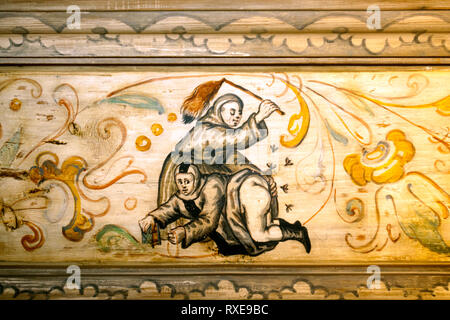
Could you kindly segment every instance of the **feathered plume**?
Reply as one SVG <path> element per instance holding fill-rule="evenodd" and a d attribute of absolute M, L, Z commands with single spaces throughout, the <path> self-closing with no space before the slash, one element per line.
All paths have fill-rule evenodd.
<path fill-rule="evenodd" d="M 191 94 L 191 95 L 186 98 L 183 103 L 180 110 L 183 116 L 183 122 L 186 124 L 191 122 L 195 119 L 201 114 L 205 107 L 207 107 L 219 90 L 225 79 L 225 78 L 218 81 L 209 81 L 202 84 L 196 87 Z"/>
<path fill-rule="evenodd" d="M 223 77 L 220 81 L 209 81 L 202 84 L 196 87 L 189 97 L 186 98 L 181 107 L 181 112 L 183 116 L 183 122 L 186 124 L 191 122 L 196 119 L 209 104 L 209 103 L 214 97 L 217 93 L 224 82 L 252 96 L 260 101 L 264 99 L 247 89 L 230 81 Z M 275 110 L 281 115 L 286 114 L 280 110 Z"/>

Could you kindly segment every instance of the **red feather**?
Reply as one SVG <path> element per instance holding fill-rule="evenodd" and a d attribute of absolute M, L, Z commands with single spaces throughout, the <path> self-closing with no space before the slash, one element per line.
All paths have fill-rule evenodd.
<path fill-rule="evenodd" d="M 202 84 L 196 87 L 191 94 L 184 101 L 181 107 L 181 112 L 183 116 L 183 123 L 189 123 L 196 119 L 209 104 L 219 90 L 225 79 L 225 78 L 218 81 L 209 81 Z"/>

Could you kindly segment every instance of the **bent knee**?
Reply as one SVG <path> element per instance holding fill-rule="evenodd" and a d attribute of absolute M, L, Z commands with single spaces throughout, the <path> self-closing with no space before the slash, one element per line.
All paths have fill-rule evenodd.
<path fill-rule="evenodd" d="M 250 231 L 251 238 L 256 242 L 261 242 L 261 243 L 270 241 L 268 239 L 268 235 L 264 232 L 259 232 L 261 231 L 256 232 L 252 232 Z"/>

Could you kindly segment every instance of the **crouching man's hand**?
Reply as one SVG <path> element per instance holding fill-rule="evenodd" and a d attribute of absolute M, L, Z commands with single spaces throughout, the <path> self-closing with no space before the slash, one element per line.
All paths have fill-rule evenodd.
<path fill-rule="evenodd" d="M 177 227 L 171 230 L 168 234 L 168 239 L 170 243 L 175 244 L 180 243 L 185 239 L 186 235 L 186 233 L 184 227 L 180 226 L 182 227 Z"/>
<path fill-rule="evenodd" d="M 139 221 L 140 228 L 141 228 L 143 232 L 147 232 L 147 230 L 153 230 L 153 228 L 156 222 L 152 216 L 149 215 L 140 220 Z"/>
<path fill-rule="evenodd" d="M 271 195 L 272 197 L 276 197 L 277 195 L 277 186 L 275 181 L 272 176 L 268 175 L 264 175 L 263 177 L 268 183 L 270 190 Z"/>

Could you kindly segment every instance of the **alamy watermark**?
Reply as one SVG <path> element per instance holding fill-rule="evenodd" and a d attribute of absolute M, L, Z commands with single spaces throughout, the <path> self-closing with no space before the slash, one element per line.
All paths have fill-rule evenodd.
<path fill-rule="evenodd" d="M 81 27 L 81 11 L 79 6 L 75 5 L 71 5 L 67 8 L 66 12 L 71 15 L 67 18 L 66 22 L 67 28 L 72 30 L 75 29 L 80 29 Z"/>
<path fill-rule="evenodd" d="M 224 164 L 248 164 L 248 158 L 242 153 L 247 149 L 251 148 L 251 155 L 257 157 L 262 154 L 267 155 L 267 160 L 271 165 L 272 174 L 277 170 L 280 156 L 277 150 L 279 150 L 279 139 L 272 139 L 278 136 L 278 132 L 273 132 L 270 137 L 267 129 L 260 129 L 254 130 L 241 128 L 237 129 L 209 130 L 207 126 L 203 126 L 199 123 L 190 133 L 189 135 L 179 142 L 171 153 L 171 159 L 174 163 L 178 164 L 182 163 L 219 165 Z"/>
<path fill-rule="evenodd" d="M 81 286 L 81 270 L 79 266 L 75 265 L 71 265 L 66 269 L 66 273 L 71 275 L 66 280 L 65 288 L 75 290 L 80 290 Z"/>
<path fill-rule="evenodd" d="M 379 6 L 377 5 L 370 5 L 367 9 L 367 14 L 369 15 L 366 21 L 366 24 L 369 29 L 374 30 L 378 30 L 382 29 L 381 26 L 381 11 Z"/>
<path fill-rule="evenodd" d="M 380 283 L 381 277 L 381 270 L 379 266 L 375 265 L 371 265 L 367 267 L 367 273 L 371 273 L 371 274 L 368 278 L 366 284 L 368 289 L 380 289 L 381 287 Z"/>

